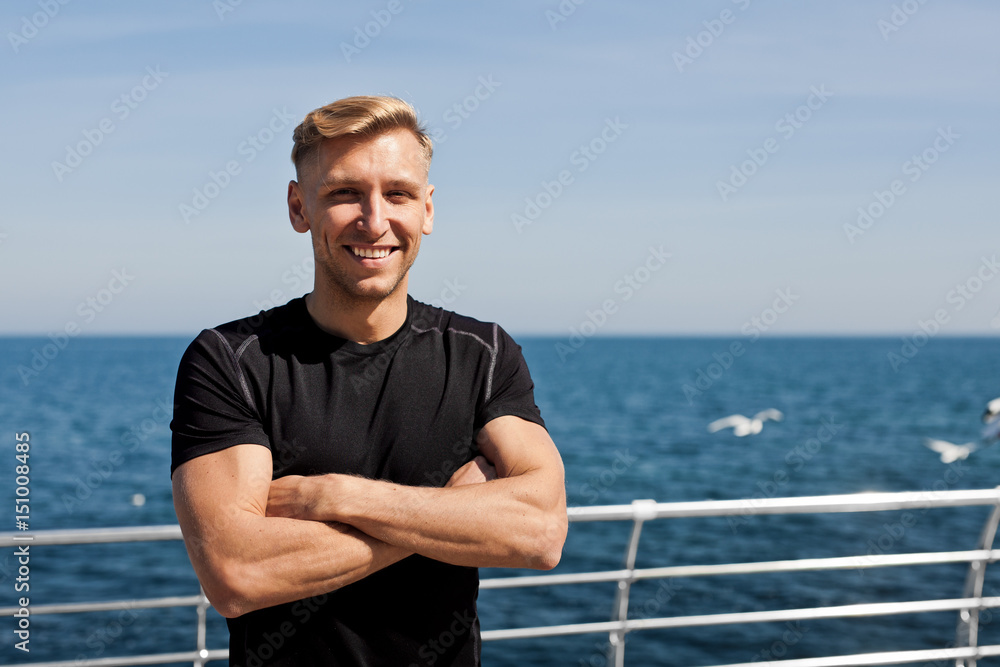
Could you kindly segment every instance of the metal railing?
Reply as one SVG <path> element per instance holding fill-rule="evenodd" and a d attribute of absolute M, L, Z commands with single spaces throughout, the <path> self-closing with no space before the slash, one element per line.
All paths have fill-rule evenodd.
<path fill-rule="evenodd" d="M 497 589 L 610 582 L 617 582 L 613 616 L 611 621 L 482 631 L 483 641 L 600 633 L 609 635 L 609 661 L 618 667 L 624 665 L 625 635 L 640 630 L 846 618 L 953 611 L 958 614 L 955 647 L 768 661 L 783 667 L 838 667 L 909 664 L 931 661 L 954 661 L 955 667 L 976 667 L 977 660 L 1000 655 L 1000 645 L 978 646 L 979 611 L 1000 607 L 1000 597 L 982 597 L 986 565 L 1000 559 L 1000 549 L 992 549 L 1000 517 L 1000 489 L 984 490 L 860 494 L 742 500 L 661 503 L 640 499 L 628 505 L 569 508 L 570 522 L 631 521 L 633 526 L 625 550 L 624 567 L 620 570 L 483 579 L 481 589 Z M 882 511 L 973 506 L 993 506 L 981 532 L 977 550 L 887 554 L 738 563 L 690 565 L 637 569 L 635 565 L 643 525 L 649 521 L 673 518 Z M 629 619 L 629 596 L 634 582 L 647 579 L 858 569 L 939 564 L 968 562 L 969 568 L 962 597 L 774 610 Z M 73 613 L 171 607 L 195 607 L 198 617 L 194 651 L 89 660 L 92 667 L 119 667 L 187 662 L 200 667 L 209 661 L 228 659 L 228 650 L 206 648 L 206 615 L 210 604 L 202 592 L 197 595 L 139 600 L 39 605 L 30 607 L 31 615 Z M 172 540 L 182 539 L 178 525 L 149 527 L 38 531 L 31 535 L 0 532 L 0 546 L 36 546 Z M 24 667 L 74 667 L 75 661 L 24 663 Z M 758 663 L 738 663 L 713 667 L 750 667 Z M 0 608 L 0 615 L 11 616 L 16 607 Z"/>

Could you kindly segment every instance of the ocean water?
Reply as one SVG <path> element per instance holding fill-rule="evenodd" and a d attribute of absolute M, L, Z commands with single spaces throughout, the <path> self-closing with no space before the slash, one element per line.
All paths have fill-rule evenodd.
<path fill-rule="evenodd" d="M 901 339 L 588 339 L 577 349 L 564 339 L 521 338 L 536 385 L 536 398 L 565 462 L 570 506 L 628 503 L 635 498 L 677 501 L 936 489 L 992 488 L 1000 482 L 1000 446 L 978 451 L 967 460 L 947 465 L 921 443 L 928 436 L 961 443 L 977 439 L 984 402 L 1000 395 L 1000 339 L 939 338 L 905 350 Z M 0 453 L 0 503 L 9 508 L 6 530 L 14 530 L 15 432 L 30 432 L 31 529 L 174 524 L 169 477 L 169 414 L 175 370 L 187 338 L 74 338 L 62 350 L 45 339 L 0 338 Z M 643 532 L 638 567 L 863 554 L 875 548 L 888 553 L 974 548 L 987 513 L 985 507 L 928 511 L 674 520 L 648 523 Z M 846 620 L 632 632 L 627 641 L 626 665 L 702 665 L 860 652 L 944 647 L 954 640 L 955 614 L 943 613 Z M 960 596 L 966 568 L 952 565 L 783 575 L 713 577 L 641 582 L 632 589 L 632 616 L 649 617 Z M 33 548 L 29 595 L 33 604 L 196 594 L 196 581 L 181 543 Z M 195 644 L 193 609 L 33 616 L 29 655 L 14 649 L 13 618 L 3 622 L 0 663 L 70 660 L 83 664 L 107 656 L 192 649 Z M 483 629 L 609 620 L 614 594 L 613 583 L 480 592 L 480 612 Z M 604 665 L 605 636 L 585 636 L 491 642 L 482 649 L 485 665 Z M 630 524 L 622 522 L 573 524 L 557 573 L 620 568 Z M 787 416 L 747 439 L 706 431 L 708 422 L 731 413 L 749 414 L 773 406 Z M 15 606 L 16 563 L 9 548 L 0 551 L 0 606 Z M 223 620 L 211 611 L 208 644 L 216 649 L 228 643 Z M 981 640 L 1000 642 L 999 623 L 986 616 Z M 994 595 L 1000 586 L 990 568 L 985 590 Z M 483 570 L 483 577 L 513 576 L 521 571 Z M 735 341 L 743 354 L 730 356 Z"/>

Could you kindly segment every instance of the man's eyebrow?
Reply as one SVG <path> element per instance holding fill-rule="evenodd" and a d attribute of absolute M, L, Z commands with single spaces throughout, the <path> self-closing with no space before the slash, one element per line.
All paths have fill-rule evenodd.
<path fill-rule="evenodd" d="M 321 180 L 320 185 L 324 187 L 334 187 L 355 186 L 360 185 L 363 181 L 347 176 L 339 176 L 335 174 L 324 174 Z"/>
<path fill-rule="evenodd" d="M 418 190 L 423 187 L 423 183 L 415 180 L 408 179 L 402 178 L 404 179 L 393 179 L 388 181 L 387 184 L 391 187 L 395 187 Z"/>
<path fill-rule="evenodd" d="M 342 187 L 355 187 L 367 184 L 365 180 L 347 176 L 339 176 L 335 174 L 326 174 L 321 182 L 321 186 L 325 188 Z M 424 187 L 423 183 L 417 180 L 402 178 L 397 178 L 386 181 L 385 185 L 391 188 L 398 188 L 414 190 L 419 190 Z"/>

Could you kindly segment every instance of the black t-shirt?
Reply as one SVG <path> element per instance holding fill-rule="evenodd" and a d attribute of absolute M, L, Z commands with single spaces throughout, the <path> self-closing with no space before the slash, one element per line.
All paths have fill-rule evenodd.
<path fill-rule="evenodd" d="M 533 385 L 519 347 L 498 325 L 479 321 L 408 299 L 406 323 L 390 337 L 366 346 L 323 332 L 313 321 L 302 298 L 254 316 L 203 331 L 188 348 L 180 365 L 175 393 L 171 472 L 193 458 L 240 444 L 258 444 L 271 449 L 274 476 L 347 473 L 414 486 L 443 486 L 453 472 L 478 454 L 474 437 L 489 420 L 510 414 L 545 426 L 533 397 Z M 229 620 L 231 665 L 264 665 L 479 665 L 480 637 L 476 605 L 479 571 L 413 555 L 364 579 L 325 595 L 263 609 Z"/>

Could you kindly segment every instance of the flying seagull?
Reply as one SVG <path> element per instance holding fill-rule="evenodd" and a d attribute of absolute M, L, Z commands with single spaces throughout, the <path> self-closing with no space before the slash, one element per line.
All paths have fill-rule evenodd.
<path fill-rule="evenodd" d="M 982 417 L 983 421 L 986 425 L 983 430 L 981 436 L 984 441 L 991 444 L 1000 439 L 1000 398 L 995 398 L 988 403 Z"/>
<path fill-rule="evenodd" d="M 995 398 L 987 403 L 982 419 L 985 425 L 981 433 L 981 439 L 979 443 L 970 442 L 960 445 L 941 440 L 931 439 L 925 439 L 924 443 L 927 447 L 940 454 L 941 460 L 945 464 L 960 460 L 967 459 L 972 452 L 988 447 L 1000 440 L 1000 398 Z"/>
<path fill-rule="evenodd" d="M 708 426 L 708 431 L 713 433 L 726 428 L 733 428 L 734 435 L 740 437 L 761 433 L 764 421 L 768 420 L 779 421 L 783 420 L 783 415 L 779 410 L 771 408 L 757 413 L 751 418 L 738 414 L 725 417 L 712 422 Z"/>
<path fill-rule="evenodd" d="M 925 439 L 924 444 L 932 450 L 940 454 L 941 461 L 947 464 L 959 460 L 967 459 L 970 454 L 978 448 L 975 443 L 966 443 L 961 445 L 957 445 L 946 441 L 933 439 Z"/>

